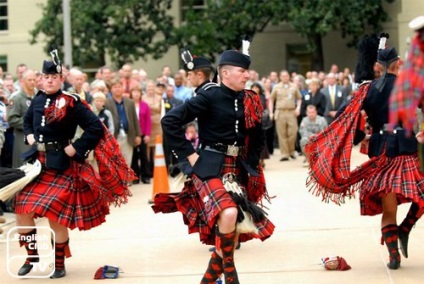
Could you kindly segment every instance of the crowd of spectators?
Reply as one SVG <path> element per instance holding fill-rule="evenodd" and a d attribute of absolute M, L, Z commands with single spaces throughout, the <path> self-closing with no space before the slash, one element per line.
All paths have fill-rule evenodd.
<path fill-rule="evenodd" d="M 142 69 L 135 68 L 130 64 L 124 64 L 118 71 L 106 65 L 99 68 L 92 79 L 79 68 L 63 68 L 63 90 L 77 94 L 88 103 L 105 124 L 107 128 L 120 142 L 124 156 L 140 178 L 138 182 L 149 183 L 153 174 L 156 137 L 162 133 L 160 119 L 166 112 L 194 96 L 194 88 L 190 86 L 184 68 L 173 72 L 169 66 L 163 66 L 161 75 L 153 76 Z M 266 143 L 262 163 L 265 167 L 265 159 L 274 153 L 274 148 L 280 148 L 281 161 L 289 161 L 303 155 L 302 148 L 309 136 L 323 129 L 321 116 L 330 125 L 339 106 L 349 98 L 354 88 L 353 76 L 348 68 L 340 72 L 337 65 L 333 64 L 328 72 L 309 71 L 304 74 L 283 70 L 261 75 L 253 69 L 249 70 L 250 77 L 246 85 L 247 90 L 252 88 L 261 96 L 264 107 L 264 128 Z M 21 165 L 22 161 L 18 152 L 12 149 L 20 149 L 24 143 L 22 139 L 15 139 L 20 127 L 19 123 L 10 125 L 8 116 L 12 111 L 16 119 L 22 119 L 25 114 L 14 111 L 13 98 L 22 91 L 30 100 L 42 87 L 41 72 L 29 68 L 26 64 L 18 64 L 15 74 L 4 73 L 0 67 L 0 165 L 4 167 L 16 167 Z M 175 168 L 175 162 L 164 140 L 166 163 L 170 169 Z M 317 113 L 311 116 L 307 113 Z M 81 129 L 76 135 L 81 134 Z"/>

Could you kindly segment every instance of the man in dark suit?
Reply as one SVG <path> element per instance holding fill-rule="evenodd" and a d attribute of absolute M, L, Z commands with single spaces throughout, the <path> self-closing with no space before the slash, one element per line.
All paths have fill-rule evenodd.
<path fill-rule="evenodd" d="M 336 76 L 332 73 L 328 73 L 327 78 L 328 86 L 321 89 L 321 93 L 325 94 L 326 102 L 326 109 L 324 115 L 327 121 L 328 125 L 334 120 L 337 112 L 341 105 L 345 102 L 346 98 L 346 94 L 343 93 L 342 87 L 336 84 Z"/>
<path fill-rule="evenodd" d="M 112 114 L 115 130 L 114 135 L 117 139 L 122 153 L 128 165 L 131 165 L 133 151 L 133 147 L 141 144 L 141 132 L 134 104 L 132 100 L 123 96 L 124 91 L 122 83 L 118 78 L 111 81 L 111 90 L 112 98 L 107 99 L 106 103 L 106 107 Z"/>
<path fill-rule="evenodd" d="M 165 113 L 166 113 L 170 110 L 182 104 L 184 102 L 181 100 L 176 98 L 175 95 L 175 87 L 171 85 L 168 85 L 165 90 L 166 98 L 165 96 L 164 101 Z"/>

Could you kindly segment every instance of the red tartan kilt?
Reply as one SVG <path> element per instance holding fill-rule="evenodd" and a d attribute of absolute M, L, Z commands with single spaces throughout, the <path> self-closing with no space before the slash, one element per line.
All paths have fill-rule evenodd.
<path fill-rule="evenodd" d="M 236 207 L 236 205 L 225 189 L 220 178 L 211 179 L 206 182 L 203 182 L 193 174 L 192 180 L 187 181 L 181 193 L 161 194 L 156 195 L 154 199 L 154 204 L 152 207 L 155 213 L 161 212 L 168 213 L 179 211 L 183 214 L 184 223 L 188 226 L 189 233 L 199 233 L 201 242 L 210 245 L 215 245 L 215 226 L 219 213 L 226 208 Z M 259 235 L 251 234 L 240 234 L 239 241 L 244 242 L 254 238 L 258 238 L 264 240 L 272 235 L 275 226 L 266 218 L 261 222 L 255 224 L 259 231 Z M 236 159 L 230 156 L 226 156 L 221 174 L 232 172 L 238 175 L 240 171 L 236 165 Z"/>
<path fill-rule="evenodd" d="M 361 215 L 374 215 L 382 213 L 382 208 L 381 197 L 385 194 L 392 192 L 397 193 L 398 204 L 410 202 L 417 202 L 421 209 L 424 209 L 424 175 L 420 170 L 418 155 L 404 155 L 393 158 L 387 158 L 386 163 L 382 165 L 373 174 L 366 177 L 362 182 L 360 189 L 360 195 Z"/>
<path fill-rule="evenodd" d="M 34 217 L 45 217 L 71 229 L 78 227 L 81 230 L 88 230 L 105 222 L 105 217 L 109 212 L 109 207 L 100 188 L 96 185 L 90 185 L 84 181 L 79 175 L 88 176 L 94 175 L 94 171 L 91 167 L 87 167 L 85 172 L 80 173 L 75 171 L 79 166 L 73 161 L 68 169 L 62 172 L 54 170 L 48 170 L 44 167 L 45 163 L 45 157 L 43 152 L 40 152 L 38 158 L 43 165 L 40 175 L 23 189 L 16 195 L 15 214 L 22 214 L 34 212 Z"/>

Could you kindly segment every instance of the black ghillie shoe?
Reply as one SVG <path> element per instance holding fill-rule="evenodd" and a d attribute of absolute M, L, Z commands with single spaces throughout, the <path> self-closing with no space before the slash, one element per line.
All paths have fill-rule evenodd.
<path fill-rule="evenodd" d="M 27 274 L 32 270 L 33 266 L 32 264 L 25 262 L 23 266 L 19 269 L 18 274 L 19 276 L 23 276 Z"/>
<path fill-rule="evenodd" d="M 396 270 L 396 269 L 400 268 L 400 261 L 399 261 L 395 259 L 391 259 L 389 263 L 387 263 L 387 267 L 392 270 Z"/>
<path fill-rule="evenodd" d="M 408 258 L 408 247 L 409 235 L 412 229 L 418 220 L 419 219 L 417 216 L 418 212 L 420 208 L 416 202 L 412 203 L 408 212 L 405 218 L 399 226 L 398 229 L 398 235 L 400 247 L 402 254 L 405 258 Z"/>
<path fill-rule="evenodd" d="M 56 269 L 52 275 L 49 277 L 52 279 L 61 278 L 65 276 L 66 274 L 66 270 L 64 269 Z"/>

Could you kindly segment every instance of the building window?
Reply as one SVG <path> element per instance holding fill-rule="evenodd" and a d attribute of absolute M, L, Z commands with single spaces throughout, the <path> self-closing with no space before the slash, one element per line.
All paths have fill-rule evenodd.
<path fill-rule="evenodd" d="M 191 11 L 197 13 L 195 12 L 199 12 L 205 9 L 206 7 L 206 0 L 182 0 L 181 3 L 181 20 L 183 23 L 186 19 L 186 16 L 187 12 Z"/>
<path fill-rule="evenodd" d="M 0 31 L 7 31 L 8 29 L 8 7 L 7 0 L 0 0 Z"/>
<path fill-rule="evenodd" d="M 0 55 L 0 67 L 4 70 L 2 71 L 7 72 L 8 68 L 7 57 L 7 55 Z"/>

